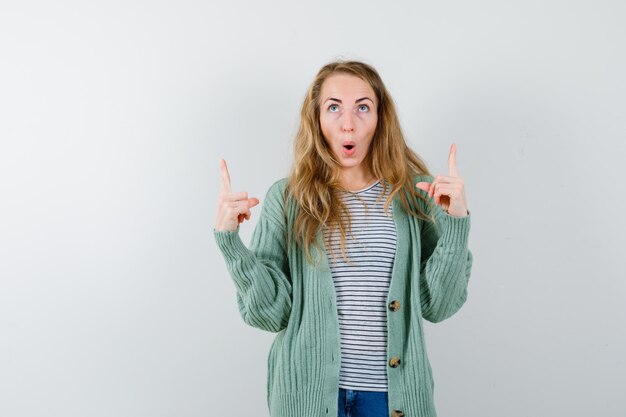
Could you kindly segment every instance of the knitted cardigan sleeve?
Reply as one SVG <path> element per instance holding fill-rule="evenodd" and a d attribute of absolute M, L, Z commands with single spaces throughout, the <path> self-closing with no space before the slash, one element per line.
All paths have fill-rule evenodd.
<path fill-rule="evenodd" d="M 470 227 L 470 214 L 464 217 L 457 217 L 448 214 L 435 204 L 435 216 L 436 222 L 421 221 L 420 226 L 421 247 L 420 298 L 423 318 L 431 322 L 440 322 L 450 317 L 458 311 L 466 300 L 468 283 L 470 276 L 473 257 L 468 248 L 468 239 Z M 433 177 L 421 177 L 428 182 L 433 182 Z"/>
<path fill-rule="evenodd" d="M 259 219 L 253 232 L 249 248 L 244 245 L 238 233 L 239 227 L 234 231 L 214 231 L 216 242 L 226 262 L 227 268 L 236 287 L 238 308 L 245 323 L 257 328 L 272 332 L 278 332 L 287 326 L 291 310 L 291 282 L 285 237 L 285 228 L 282 218 L 282 194 L 277 180 L 268 191 L 260 213 Z"/>

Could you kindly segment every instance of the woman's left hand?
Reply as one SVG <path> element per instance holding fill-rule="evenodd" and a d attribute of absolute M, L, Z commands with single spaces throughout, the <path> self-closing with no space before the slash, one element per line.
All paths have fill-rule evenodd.
<path fill-rule="evenodd" d="M 428 192 L 429 198 L 434 196 L 435 204 L 440 205 L 442 209 L 447 211 L 449 215 L 460 217 L 467 216 L 468 212 L 463 179 L 459 177 L 456 165 L 456 144 L 453 143 L 450 149 L 448 162 L 449 172 L 449 176 L 437 175 L 432 183 L 424 182 L 419 182 L 416 184 L 417 188 Z"/>

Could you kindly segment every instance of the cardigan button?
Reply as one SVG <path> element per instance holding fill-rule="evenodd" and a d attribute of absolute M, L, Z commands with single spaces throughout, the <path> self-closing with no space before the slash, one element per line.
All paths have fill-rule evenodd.
<path fill-rule="evenodd" d="M 399 366 L 401 361 L 399 357 L 392 357 L 389 361 L 389 366 L 393 368 L 395 368 Z"/>
<path fill-rule="evenodd" d="M 391 415 L 391 417 L 403 417 L 406 415 L 400 410 L 394 410 Z"/>
<path fill-rule="evenodd" d="M 400 301 L 396 300 L 394 300 L 390 303 L 389 304 L 389 309 L 392 311 L 398 311 L 400 308 Z"/>

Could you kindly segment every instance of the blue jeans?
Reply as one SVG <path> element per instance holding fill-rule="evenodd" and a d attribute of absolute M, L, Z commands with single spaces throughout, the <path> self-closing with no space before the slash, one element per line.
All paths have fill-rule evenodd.
<path fill-rule="evenodd" d="M 389 413 L 388 408 L 388 396 L 387 392 L 378 392 L 354 390 L 339 388 L 338 417 L 387 417 Z"/>

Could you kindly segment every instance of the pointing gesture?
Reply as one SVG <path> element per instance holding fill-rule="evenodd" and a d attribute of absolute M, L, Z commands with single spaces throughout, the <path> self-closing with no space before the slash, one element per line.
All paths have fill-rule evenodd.
<path fill-rule="evenodd" d="M 451 215 L 459 217 L 467 216 L 468 212 L 463 179 L 459 176 L 456 164 L 456 143 L 451 145 L 448 161 L 449 176 L 437 175 L 432 183 L 424 182 L 418 182 L 415 187 L 428 192 L 429 197 L 434 197 L 435 204 L 439 205 Z"/>
<path fill-rule="evenodd" d="M 449 175 L 452 177 L 458 177 L 458 172 L 456 164 L 456 144 L 453 143 L 451 146 L 449 155 L 448 160 Z"/>
<path fill-rule="evenodd" d="M 249 220 L 251 216 L 250 209 L 260 203 L 257 198 L 248 198 L 247 192 L 243 192 L 231 193 L 231 180 L 225 160 L 220 159 L 221 180 L 220 193 L 219 192 L 216 223 L 214 227 L 216 231 L 234 231 L 244 220 Z"/>

